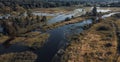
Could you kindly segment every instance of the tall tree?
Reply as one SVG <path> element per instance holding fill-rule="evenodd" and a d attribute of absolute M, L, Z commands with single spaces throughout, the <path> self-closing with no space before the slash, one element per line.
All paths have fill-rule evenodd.
<path fill-rule="evenodd" d="M 97 16 L 97 9 L 95 5 L 92 10 L 92 12 L 93 16 Z"/>
<path fill-rule="evenodd" d="M 41 22 L 46 22 L 47 19 L 46 16 L 43 16 L 41 20 Z"/>

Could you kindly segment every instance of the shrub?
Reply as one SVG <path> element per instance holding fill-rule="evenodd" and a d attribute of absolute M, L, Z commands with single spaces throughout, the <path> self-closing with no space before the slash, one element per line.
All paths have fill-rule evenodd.
<path fill-rule="evenodd" d="M 100 26 L 95 30 L 100 31 L 109 31 L 110 29 L 110 27 L 108 26 L 102 25 L 104 26 Z"/>
<path fill-rule="evenodd" d="M 64 20 L 66 21 L 70 21 L 70 18 L 68 17 Z"/>
<path fill-rule="evenodd" d="M 105 43 L 105 47 L 111 47 L 113 45 L 111 43 L 107 43 L 106 45 Z"/>

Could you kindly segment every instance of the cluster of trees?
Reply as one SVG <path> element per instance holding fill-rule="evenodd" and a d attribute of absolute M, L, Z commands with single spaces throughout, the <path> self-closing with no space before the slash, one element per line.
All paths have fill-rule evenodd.
<path fill-rule="evenodd" d="M 5 35 L 14 36 L 19 36 L 19 34 L 25 33 L 32 30 L 37 27 L 40 26 L 40 22 L 42 24 L 46 22 L 46 16 L 44 16 L 41 18 L 38 16 L 36 16 L 32 15 L 34 16 L 30 16 L 24 17 L 25 16 L 21 17 L 12 17 L 8 19 L 1 19 L 0 22 L 2 26 L 4 29 L 4 33 Z"/>
<path fill-rule="evenodd" d="M 111 3 L 107 4 L 108 3 L 104 4 L 100 4 L 101 7 L 120 7 L 120 2 L 115 2 Z"/>
<path fill-rule="evenodd" d="M 17 5 L 17 4 L 23 7 L 28 9 L 29 8 L 45 8 L 54 7 L 67 6 L 76 5 L 84 3 L 85 2 L 71 1 L 66 1 L 68 2 L 64 1 L 57 2 L 55 1 L 56 2 L 53 1 L 49 2 L 51 1 L 37 0 L 0 0 L 0 3 L 1 1 L 2 5 L 9 6 L 15 8 L 13 7 Z"/>
<path fill-rule="evenodd" d="M 114 3 L 108 4 L 112 7 L 120 7 L 120 2 L 116 2 L 118 3 Z"/>
<path fill-rule="evenodd" d="M 67 1 L 61 1 L 55 0 L 53 1 L 49 0 L 51 1 L 47 0 L 0 0 L 0 5 L 1 5 L 1 3 L 5 5 L 6 6 L 12 7 L 15 8 L 13 7 L 17 5 L 17 4 L 23 7 L 28 9 L 29 8 L 43 8 L 56 7 L 65 6 L 78 5 L 90 6 L 94 4 L 92 3 L 97 3 L 101 6 L 110 6 L 108 5 L 112 6 L 116 6 L 120 7 L 120 4 L 119 6 L 120 2 L 114 3 L 114 2 L 110 4 L 107 3 L 105 4 L 98 3 L 98 1 L 94 2 L 88 1 L 71 1 L 73 0 Z M 0 6 L 0 7 L 1 7 L 1 6 Z"/>
<path fill-rule="evenodd" d="M 7 5 L 4 3 L 0 2 L 0 13 L 5 14 L 9 14 L 14 12 L 19 13 L 24 13 L 26 10 L 22 7 L 17 4 L 13 5 L 14 6 L 8 5 Z"/>
<path fill-rule="evenodd" d="M 91 11 L 92 12 L 86 12 L 86 15 L 83 16 L 99 16 L 100 13 L 97 12 L 97 8 L 94 4 L 94 6 Z"/>

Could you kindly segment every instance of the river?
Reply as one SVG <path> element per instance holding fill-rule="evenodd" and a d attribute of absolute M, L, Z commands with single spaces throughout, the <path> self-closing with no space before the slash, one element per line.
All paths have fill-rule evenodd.
<path fill-rule="evenodd" d="M 82 27 L 83 26 L 87 24 L 92 24 L 92 20 L 90 19 L 86 19 L 88 20 L 85 20 L 81 22 L 76 23 L 62 26 L 51 30 L 49 30 L 46 32 L 50 34 L 49 40 L 48 38 L 48 41 L 46 41 L 45 45 L 39 49 L 34 51 L 32 51 L 38 55 L 38 57 L 36 61 L 37 62 L 51 62 L 51 61 L 54 56 L 62 46 L 65 46 L 63 45 L 69 42 L 67 39 L 68 36 L 72 36 L 73 34 L 77 34 L 82 32 L 84 31 Z M 0 54 L 8 53 L 13 52 L 18 52 L 22 51 L 31 50 L 26 46 L 22 45 L 22 43 L 17 44 L 19 43 L 12 45 L 8 46 L 10 47 L 4 48 L 3 49 L 3 45 L 0 45 Z M 60 20 L 60 21 L 64 19 L 64 18 L 69 16 L 72 17 L 70 16 L 74 14 L 69 14 L 71 15 L 64 15 L 64 16 L 63 18 L 59 17 L 63 15 L 60 15 L 56 16 L 56 19 L 53 18 L 54 21 Z M 109 13 L 111 14 L 103 15 L 102 18 L 110 17 L 112 15 L 117 14 L 115 13 Z"/>
<path fill-rule="evenodd" d="M 67 42 L 68 42 L 67 37 L 67 36 L 71 36 L 73 34 L 77 34 L 83 31 L 83 29 L 81 28 L 79 28 L 87 24 L 91 24 L 92 22 L 92 20 L 90 19 L 86 20 L 85 21 L 73 24 L 66 25 L 52 30 L 47 31 L 50 35 L 50 36 L 46 44 L 38 51 L 39 50 L 36 51 L 39 57 L 38 56 L 37 62 L 50 62 L 53 57 L 62 46 Z"/>
<path fill-rule="evenodd" d="M 47 42 L 39 51 L 37 49 L 36 52 L 38 55 L 38 57 L 37 62 L 51 62 L 51 61 L 54 56 L 58 51 L 61 47 L 63 47 L 66 43 L 70 42 L 67 40 L 67 36 L 71 36 L 71 35 L 80 33 L 84 31 L 82 27 L 83 26 L 87 24 L 92 24 L 92 20 L 90 19 L 86 19 L 88 20 L 85 20 L 81 22 L 67 25 L 62 26 L 58 28 L 56 28 L 52 30 L 47 31 L 50 35 L 50 36 Z M 112 13 L 104 15 L 101 17 L 104 18 L 109 17 L 117 13 L 115 12 L 116 13 Z"/>

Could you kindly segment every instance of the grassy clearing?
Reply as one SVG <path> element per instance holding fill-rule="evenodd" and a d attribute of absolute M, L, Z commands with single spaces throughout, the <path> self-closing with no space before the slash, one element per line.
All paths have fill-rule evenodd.
<path fill-rule="evenodd" d="M 116 54 L 117 48 L 117 41 L 116 37 L 117 39 L 115 32 L 115 28 L 111 26 L 110 21 L 107 21 L 107 24 L 106 22 L 102 22 L 94 25 L 89 30 L 85 31 L 81 36 L 81 34 L 76 38 L 78 39 L 71 39 L 72 43 L 70 45 L 66 50 L 64 55 L 62 56 L 61 61 L 62 62 L 114 62 L 112 61 L 116 58 L 114 58 Z M 102 26 L 102 30 L 101 28 Z"/>

